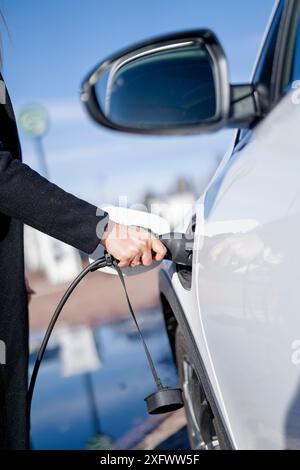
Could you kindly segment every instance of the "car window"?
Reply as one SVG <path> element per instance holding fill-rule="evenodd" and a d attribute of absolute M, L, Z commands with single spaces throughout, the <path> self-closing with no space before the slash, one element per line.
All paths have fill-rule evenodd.
<path fill-rule="evenodd" d="M 293 17 L 290 28 L 289 36 L 287 48 L 285 55 L 286 56 L 284 66 L 283 80 L 283 84 L 282 88 L 283 92 L 288 92 L 293 85 L 294 81 L 300 80 L 300 1 L 298 1 L 296 5 L 295 11 Z"/>
<path fill-rule="evenodd" d="M 293 64 L 292 73 L 292 81 L 299 80 L 300 80 L 300 23 L 299 21 L 297 35 L 295 46 L 295 52 Z M 300 14 L 299 17 L 300 19 Z"/>
<path fill-rule="evenodd" d="M 273 66 L 277 42 L 278 36 L 282 15 L 284 8 L 285 2 L 281 1 L 278 7 L 261 53 L 256 69 L 254 74 L 253 83 L 257 85 L 263 85 L 269 88 L 271 87 Z"/>
<path fill-rule="evenodd" d="M 285 1 L 281 0 L 278 6 L 268 33 L 261 52 L 256 68 L 253 79 L 253 83 L 257 85 L 262 85 L 269 93 L 271 96 L 272 76 L 273 66 L 275 55 L 277 43 L 278 35 L 285 3 Z M 236 145 L 237 145 L 252 131 L 247 129 L 240 129 L 238 133 L 236 141 Z"/>

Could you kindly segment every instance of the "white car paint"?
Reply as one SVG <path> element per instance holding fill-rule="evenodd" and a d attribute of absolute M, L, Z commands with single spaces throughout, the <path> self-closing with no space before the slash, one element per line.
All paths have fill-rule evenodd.
<path fill-rule="evenodd" d="M 299 447 L 300 377 L 300 366 L 293 362 L 293 348 L 300 336 L 300 290 L 298 285 L 300 260 L 299 242 L 300 238 L 300 105 L 293 104 L 292 93 L 282 100 L 270 114 L 254 131 L 247 146 L 228 160 L 222 175 L 214 179 L 198 205 L 197 214 L 195 257 L 192 292 L 192 296 L 197 297 L 198 309 L 192 309 L 186 306 L 185 311 L 207 368 L 208 374 L 218 393 L 220 404 L 238 449 L 271 449 Z M 213 205 L 211 211 L 206 220 L 204 216 L 205 208 Z M 215 196 L 215 185 L 219 186 L 216 200 L 210 201 Z"/>

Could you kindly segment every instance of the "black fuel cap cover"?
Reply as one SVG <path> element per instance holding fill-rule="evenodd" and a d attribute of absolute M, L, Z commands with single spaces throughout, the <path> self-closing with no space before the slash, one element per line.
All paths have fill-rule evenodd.
<path fill-rule="evenodd" d="M 148 413 L 152 415 L 163 414 L 178 410 L 184 406 L 182 391 L 180 388 L 163 388 L 145 398 L 145 401 L 147 405 Z"/>

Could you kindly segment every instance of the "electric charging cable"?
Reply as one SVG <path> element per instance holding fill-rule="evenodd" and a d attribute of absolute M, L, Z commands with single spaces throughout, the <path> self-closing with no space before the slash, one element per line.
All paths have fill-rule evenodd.
<path fill-rule="evenodd" d="M 178 388 L 169 388 L 163 386 L 155 367 L 154 363 L 140 328 L 135 314 L 131 304 L 123 274 L 116 260 L 110 255 L 107 252 L 104 256 L 93 262 L 85 268 L 79 274 L 70 285 L 64 294 L 56 308 L 48 326 L 39 350 L 34 366 L 27 395 L 28 418 L 30 418 L 31 407 L 34 390 L 39 370 L 50 338 L 55 325 L 64 306 L 74 290 L 84 277 L 89 273 L 105 267 L 114 267 L 118 274 L 124 290 L 129 309 L 142 342 L 147 359 L 157 390 L 156 392 L 145 398 L 149 414 L 161 414 L 176 410 L 183 407 L 182 391 Z"/>
<path fill-rule="evenodd" d="M 27 394 L 27 402 L 30 415 L 30 413 L 33 394 L 38 374 L 40 367 L 42 361 L 51 335 L 55 325 L 64 306 L 72 293 L 77 286 L 86 275 L 93 270 L 96 270 L 108 266 L 107 256 L 105 256 L 95 261 L 82 270 L 78 276 L 74 280 L 70 285 L 64 294 L 56 308 L 47 329 L 42 342 L 36 359 L 31 377 L 29 388 Z"/>

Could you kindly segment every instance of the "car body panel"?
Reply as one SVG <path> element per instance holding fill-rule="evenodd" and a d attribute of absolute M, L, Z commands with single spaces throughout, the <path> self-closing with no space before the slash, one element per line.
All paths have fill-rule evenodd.
<path fill-rule="evenodd" d="M 298 286 L 298 269 L 300 262 L 298 243 L 300 236 L 300 140 L 299 136 L 300 106 L 294 104 L 293 93 L 289 93 L 255 129 L 248 144 L 230 158 L 209 187 L 198 205 L 192 295 L 197 295 L 198 306 L 196 310 L 185 309 L 195 335 L 201 342 L 200 348 L 212 382 L 216 388 L 236 446 L 240 449 L 272 449 L 300 447 L 300 423 L 298 419 L 300 408 L 300 368 L 295 356 L 300 335 L 300 290 Z"/>
<path fill-rule="evenodd" d="M 228 436 L 233 448 L 237 447 L 234 439 L 234 435 L 230 427 L 230 421 L 224 403 L 212 362 L 206 340 L 204 327 L 203 327 L 201 315 L 199 315 L 198 286 L 193 273 L 192 282 L 192 286 L 189 291 L 184 287 L 177 273 L 176 266 L 170 262 L 164 262 L 168 275 L 171 280 L 173 289 L 180 302 L 181 307 L 185 314 L 185 319 L 188 324 L 190 331 L 200 355 L 210 382 L 210 386 L 221 414 L 226 425 Z M 190 212 L 186 214 L 185 218 L 180 225 L 176 228 L 176 232 L 183 233 L 187 232 L 192 219 L 196 218 L 198 227 L 203 226 L 204 216 L 204 201 L 205 195 L 212 183 L 211 183 Z M 232 141 L 216 172 L 212 182 L 217 180 L 219 176 L 223 171 L 232 154 L 234 148 L 234 144 L 236 140 L 237 132 L 233 132 L 233 136 Z M 196 258 L 194 255 L 193 272 L 194 273 L 196 269 Z M 201 244 L 202 236 L 196 233 L 196 238 L 198 237 Z M 196 241 L 193 248 L 196 249 Z M 202 224 L 198 223 L 202 220 Z"/>

